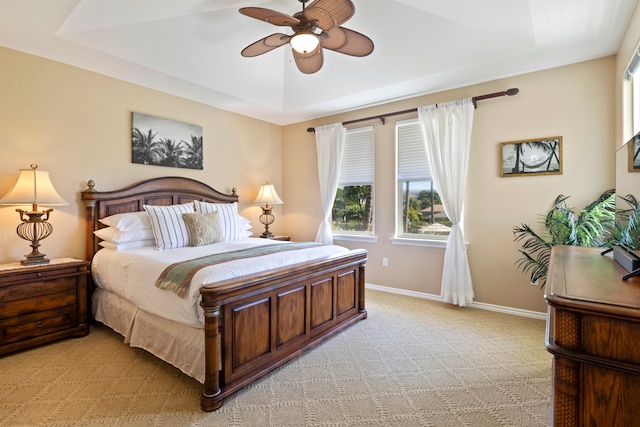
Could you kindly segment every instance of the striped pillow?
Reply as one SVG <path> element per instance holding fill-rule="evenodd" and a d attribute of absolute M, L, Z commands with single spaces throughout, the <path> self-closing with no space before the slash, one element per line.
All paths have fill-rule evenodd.
<path fill-rule="evenodd" d="M 184 220 L 182 216 L 183 213 L 194 213 L 194 206 L 191 202 L 187 204 L 183 204 L 167 206 L 160 206 L 144 205 L 144 208 L 150 218 L 153 232 L 156 243 L 156 249 L 160 250 L 177 248 L 187 246 L 190 244 L 188 231 Z"/>
<path fill-rule="evenodd" d="M 238 222 L 238 215 L 237 202 L 231 203 L 211 203 L 194 200 L 195 212 L 202 213 L 219 212 L 219 219 L 225 241 L 236 240 L 240 240 L 240 232 Z"/>

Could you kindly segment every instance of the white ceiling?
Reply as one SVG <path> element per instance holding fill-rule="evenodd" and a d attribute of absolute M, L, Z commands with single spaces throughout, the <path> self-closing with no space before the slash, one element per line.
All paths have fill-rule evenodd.
<path fill-rule="evenodd" d="M 239 14 L 239 7 L 256 6 L 291 14 L 301 10 L 301 4 L 294 0 L 0 0 L 0 45 L 58 61 L 234 112 L 282 125 L 363 107 L 615 54 L 638 0 L 354 0 L 357 12 L 344 26 L 367 35 L 374 41 L 375 50 L 369 57 L 357 58 L 325 50 L 325 63 L 320 71 L 309 76 L 297 71 L 288 45 L 254 58 L 244 58 L 239 53 L 246 45 L 275 32 L 292 33 L 288 27 L 278 27 Z"/>

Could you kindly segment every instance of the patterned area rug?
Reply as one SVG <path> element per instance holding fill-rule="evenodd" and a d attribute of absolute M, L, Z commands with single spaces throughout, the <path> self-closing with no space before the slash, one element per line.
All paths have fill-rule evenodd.
<path fill-rule="evenodd" d="M 93 325 L 88 337 L 66 340 L 0 358 L 0 426 L 270 426 L 519 426 L 549 426 L 551 386 L 551 356 L 544 348 L 545 321 L 474 309 L 462 308 L 426 300 L 367 290 L 368 319 L 360 322 L 227 400 L 219 411 L 203 413 L 199 407 L 201 384 L 144 351 L 125 346 L 121 336 L 100 325 Z"/>

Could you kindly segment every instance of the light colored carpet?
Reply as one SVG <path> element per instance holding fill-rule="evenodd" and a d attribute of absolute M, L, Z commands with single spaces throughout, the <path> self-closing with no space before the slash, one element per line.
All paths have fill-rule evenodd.
<path fill-rule="evenodd" d="M 219 411 L 203 413 L 199 407 L 200 384 L 142 350 L 130 348 L 122 342 L 122 337 L 101 325 L 94 325 L 87 337 L 66 340 L 0 358 L 0 426 L 366 426 L 518 426 L 549 426 L 551 386 L 551 356 L 544 347 L 545 325 L 542 321 L 368 290 L 366 298 L 369 317 L 227 400 Z"/>

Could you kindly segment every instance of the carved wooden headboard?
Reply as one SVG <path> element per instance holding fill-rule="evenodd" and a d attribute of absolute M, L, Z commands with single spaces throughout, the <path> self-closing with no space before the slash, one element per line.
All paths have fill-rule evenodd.
<path fill-rule="evenodd" d="M 127 187 L 112 191 L 96 191 L 93 179 L 88 182 L 88 189 L 81 193 L 81 198 L 86 204 L 86 259 L 91 260 L 99 248 L 99 240 L 92 232 L 105 226 L 98 221 L 105 217 L 120 213 L 143 211 L 143 205 L 169 205 L 187 203 L 197 200 L 208 202 L 223 203 L 231 203 L 239 201 L 234 187 L 231 194 L 225 194 L 201 182 L 186 177 L 162 177 L 142 181 Z"/>

